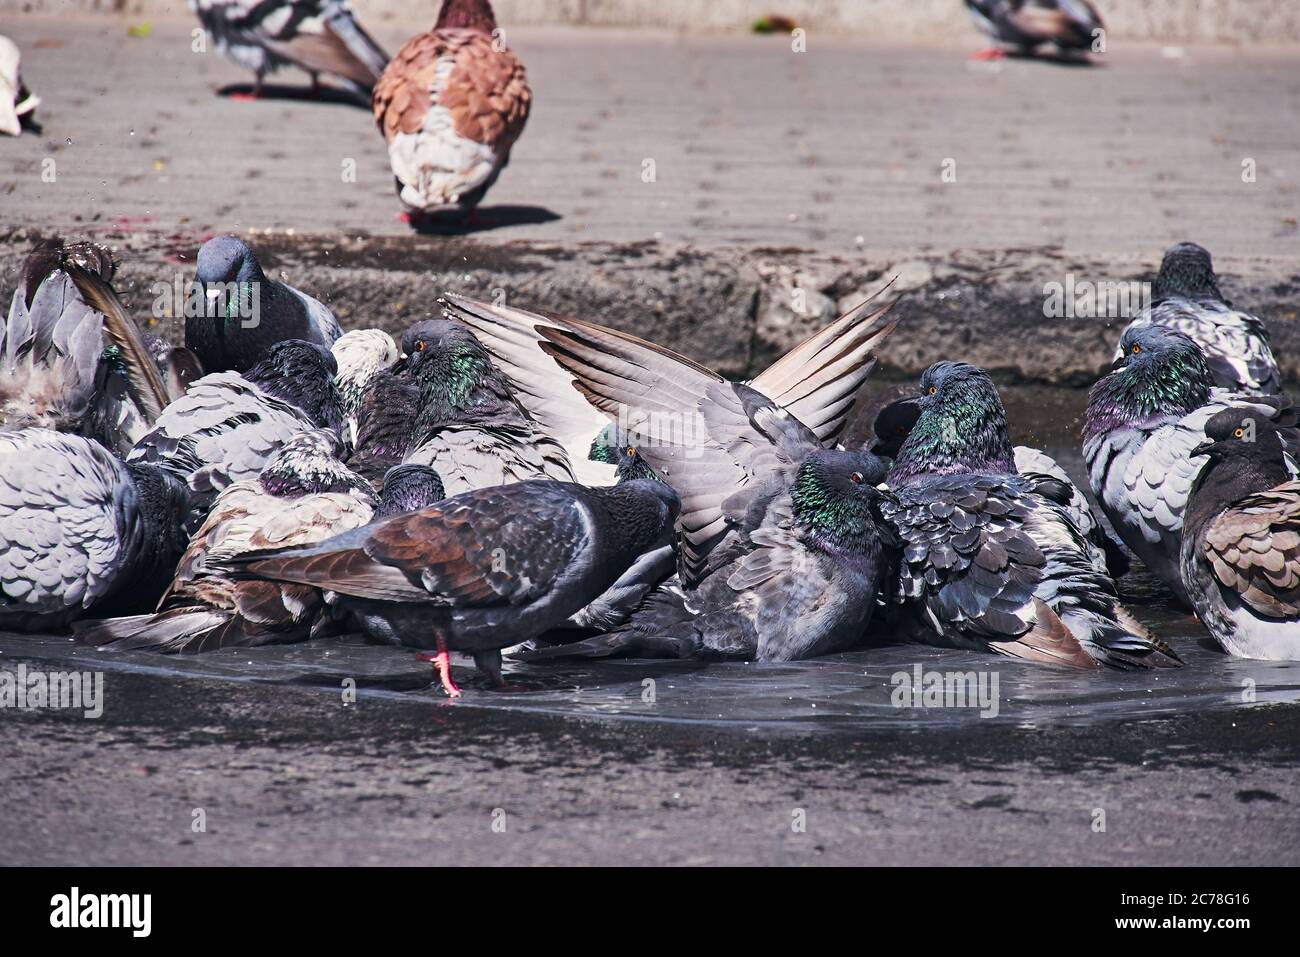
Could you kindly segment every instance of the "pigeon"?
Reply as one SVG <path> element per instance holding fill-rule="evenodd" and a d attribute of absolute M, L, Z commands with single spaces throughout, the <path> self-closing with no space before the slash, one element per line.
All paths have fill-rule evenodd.
<path fill-rule="evenodd" d="M 336 605 L 354 616 L 372 639 L 388 644 L 437 650 L 432 657 L 445 692 L 453 698 L 461 695 L 450 674 L 449 650 L 466 651 L 497 686 L 503 686 L 500 649 L 528 640 L 560 624 L 607 589 L 676 519 L 680 500 L 665 483 L 638 479 L 599 489 L 553 480 L 531 480 L 467 491 L 424 509 L 387 518 L 313 546 L 239 555 L 224 562 L 234 573 L 268 581 L 309 585 L 334 592 Z"/>
<path fill-rule="evenodd" d="M 0 629 L 28 631 L 59 629 L 81 615 L 146 607 L 157 595 L 186 542 L 182 526 L 188 507 L 184 487 L 165 471 L 144 464 L 124 464 L 100 444 L 86 437 L 39 428 L 0 433 Z"/>
<path fill-rule="evenodd" d="M 651 622 L 635 612 L 622 632 L 560 649 L 542 649 L 537 655 L 633 653 L 789 660 L 825 653 L 861 639 L 887 564 L 880 525 L 869 520 L 876 503 L 871 478 L 878 462 L 873 455 L 825 448 L 839 436 L 881 343 L 897 325 L 887 307 L 871 311 L 863 305 L 805 341 L 748 384 L 731 382 L 684 357 L 631 336 L 579 320 L 521 319 L 517 328 L 542 340 L 540 348 L 572 378 L 578 392 L 615 423 L 616 435 L 681 495 L 679 582 L 666 584 L 645 600 Z"/>
<path fill-rule="evenodd" d="M 350 330 L 335 341 L 331 349 L 338 366 L 336 379 L 343 405 L 345 439 L 355 446 L 357 438 L 358 416 L 364 395 L 373 378 L 396 363 L 400 357 L 397 345 L 388 333 L 377 329 Z"/>
<path fill-rule="evenodd" d="M 1014 446 L 1013 457 L 1016 472 L 1025 476 L 1041 476 L 1055 480 L 1069 491 L 1068 509 L 1072 520 L 1089 540 L 1100 549 L 1104 557 L 1104 571 L 1115 579 L 1127 573 L 1130 568 L 1130 561 L 1120 545 L 1113 540 L 1094 513 L 1085 495 L 1070 479 L 1054 458 L 1041 450 L 1026 446 Z M 866 447 L 875 454 L 890 459 L 895 457 L 920 415 L 921 407 L 917 398 L 906 397 L 887 404 L 880 409 L 874 421 L 873 439 Z"/>
<path fill-rule="evenodd" d="M 1129 327 L 1120 339 L 1123 356 L 1115 369 L 1091 387 L 1081 438 L 1091 491 L 1122 542 L 1185 604 L 1189 603 L 1178 568 L 1182 517 L 1190 490 L 1201 463 L 1192 459 L 1190 450 L 1204 440 L 1204 425 L 1211 416 L 1232 405 L 1250 408 L 1260 419 L 1285 428 L 1293 447 L 1300 447 L 1300 433 L 1295 432 L 1295 415 L 1285 397 L 1244 396 L 1217 389 L 1205 357 L 1195 342 L 1182 333 L 1156 325 Z"/>
<path fill-rule="evenodd" d="M 347 461 L 349 466 L 377 486 L 389 470 L 403 462 L 411 448 L 413 440 L 413 426 L 421 405 L 420 390 L 405 372 L 403 367 L 402 371 L 382 370 L 370 378 L 361 397 L 356 416 L 357 430 L 355 446 Z"/>
<path fill-rule="evenodd" d="M 205 303 L 203 314 L 185 317 L 185 343 L 195 353 L 206 372 L 247 371 L 277 342 L 295 338 L 330 348 L 342 333 L 334 314 L 322 303 L 287 284 L 267 278 L 253 250 L 234 236 L 218 236 L 202 244 L 197 255 L 196 283 Z"/>
<path fill-rule="evenodd" d="M 966 7 L 977 28 L 996 43 L 1018 48 L 1022 55 L 1028 55 L 1044 44 L 1051 43 L 1063 52 L 1078 52 L 1091 50 L 1098 31 L 1104 30 L 1104 25 L 1095 7 L 1087 0 L 965 0 Z M 974 54 L 976 59 L 996 59 L 1006 55 L 999 46 Z"/>
<path fill-rule="evenodd" d="M 1146 633 L 1119 604 L 1113 581 L 1104 573 L 1102 559 L 1070 516 L 1070 489 L 1052 478 L 1017 475 L 1004 410 L 995 386 L 984 371 L 966 363 L 945 361 L 933 364 L 921 377 L 921 414 L 896 456 L 887 481 L 892 495 L 882 499 L 881 513 L 896 529 L 903 551 L 897 594 L 907 638 L 926 643 L 988 651 L 1036 662 L 1095 668 L 1103 665 L 1123 669 L 1176 666 L 1182 663 L 1169 647 Z"/>
<path fill-rule="evenodd" d="M 1179 243 L 1166 252 L 1152 290 L 1152 303 L 1131 322 L 1128 328 L 1155 325 L 1181 332 L 1196 342 L 1204 354 L 1216 385 L 1233 392 L 1254 395 L 1277 395 L 1281 393 L 1281 375 L 1271 347 L 1267 328 L 1259 318 L 1232 308 L 1219 289 L 1209 251 L 1194 243 Z M 1122 356 L 1117 349 L 1116 360 Z"/>
<path fill-rule="evenodd" d="M 375 120 L 386 142 L 399 197 L 412 220 L 445 207 L 461 207 L 472 221 L 474 209 L 508 163 L 512 146 L 523 130 L 533 98 L 520 62 L 504 43 L 488 0 L 444 0 L 434 30 L 412 37 L 389 62 L 374 89 L 372 105 Z"/>
<path fill-rule="evenodd" d="M 247 647 L 296 642 L 309 638 L 320 625 L 332 623 L 319 590 L 299 585 L 231 580 L 222 574 L 217 564 L 224 558 L 261 549 L 311 545 L 369 522 L 374 510 L 373 487 L 338 461 L 339 440 L 330 432 L 312 429 L 293 436 L 274 453 L 256 478 L 231 484 L 220 493 L 202 526 L 192 538 L 155 613 L 77 624 L 78 642 L 120 650 L 153 649 L 167 653 L 196 653 L 230 646 Z"/>
<path fill-rule="evenodd" d="M 754 500 L 742 495 L 724 506 L 735 527 L 724 561 L 719 560 L 695 587 L 685 590 L 680 579 L 668 582 L 650 594 L 625 623 L 603 635 L 570 644 L 523 653 L 516 656 L 529 661 L 568 656 L 601 657 L 615 654 L 652 657 L 793 661 L 844 650 L 862 641 L 896 562 L 895 541 L 882 517 L 882 494 L 876 487 L 886 474 L 883 462 L 869 453 L 824 449 L 809 429 L 748 386 L 735 387 L 752 424 L 752 434 L 741 437 L 769 444 L 783 486 Z"/>
<path fill-rule="evenodd" d="M 21 287 L 14 293 L 7 319 L 0 321 L 0 431 L 29 427 L 46 428 L 86 435 L 122 454 L 147 430 L 170 398 L 141 333 L 109 284 L 116 266 L 109 249 L 93 242 L 65 245 L 56 238 L 40 242 L 24 262 Z"/>
<path fill-rule="evenodd" d="M 16 136 L 20 136 L 24 126 L 34 126 L 34 111 L 41 101 L 23 83 L 21 75 L 21 56 L 17 45 L 8 37 L 0 35 L 0 133 Z"/>
<path fill-rule="evenodd" d="M 289 339 L 272 346 L 263 360 L 243 375 L 233 372 L 212 373 L 194 382 L 185 395 L 168 405 L 151 431 L 140 439 L 126 458 L 130 461 L 161 465 L 181 478 L 189 489 L 197 517 L 203 516 L 221 490 L 235 482 L 256 478 L 273 453 L 296 433 L 321 427 L 342 434 L 342 401 L 334 379 L 338 367 L 332 354 L 321 345 Z"/>
<path fill-rule="evenodd" d="M 435 469 L 425 466 L 407 464 L 394 466 L 384 475 L 378 506 L 373 514 L 376 520 L 421 509 L 440 501 L 446 497 L 444 484 Z"/>
<path fill-rule="evenodd" d="M 189 5 L 219 49 L 238 65 L 255 73 L 253 97 L 261 96 L 264 76 L 286 65 L 294 65 L 311 74 L 313 94 L 319 92 L 319 73 L 330 74 L 356 97 L 368 97 L 389 58 L 357 21 L 347 0 L 189 0 Z"/>
<path fill-rule="evenodd" d="M 1191 451 L 1203 465 L 1191 490 L 1186 510 L 1180 561 L 1184 584 L 1195 611 L 1222 649 L 1233 656 L 1273 660 L 1300 660 L 1300 481 L 1294 481 L 1278 431 L 1249 409 L 1229 408 L 1217 412 L 1204 424 L 1206 440 Z"/>
<path fill-rule="evenodd" d="M 477 488 L 542 477 L 572 482 L 576 477 L 564 447 L 543 432 L 516 399 L 511 382 L 495 365 L 490 354 L 467 328 L 448 319 L 421 320 L 403 334 L 402 347 L 406 371 L 420 392 L 419 405 L 413 422 L 408 421 L 409 451 L 404 461 L 435 467 L 451 495 Z"/>

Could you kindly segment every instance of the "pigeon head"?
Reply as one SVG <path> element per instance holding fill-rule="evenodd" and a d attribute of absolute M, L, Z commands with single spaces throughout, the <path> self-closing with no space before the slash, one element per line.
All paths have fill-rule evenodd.
<path fill-rule="evenodd" d="M 928 368 L 921 378 L 921 395 L 913 400 L 921 412 L 898 452 L 890 475 L 892 482 L 902 482 L 918 476 L 976 472 L 1015 472 L 1014 455 L 1009 437 L 1005 412 L 995 385 L 982 369 L 964 362 L 941 361 Z"/>
<path fill-rule="evenodd" d="M 1176 297 L 1198 300 L 1211 300 L 1226 302 L 1218 287 L 1210 252 L 1196 243 L 1178 243 L 1166 251 L 1152 290 L 1154 300 Z"/>
<path fill-rule="evenodd" d="M 359 493 L 368 498 L 373 497 L 373 489 L 366 481 L 341 462 L 342 444 L 336 434 L 326 430 L 307 430 L 291 437 L 269 458 L 259 475 L 258 482 L 267 493 L 279 497 L 290 497 L 328 492 Z"/>
<path fill-rule="evenodd" d="M 389 469 L 384 476 L 379 505 L 374 515 L 374 519 L 420 510 L 445 498 L 445 487 L 437 471 L 428 466 L 413 464 L 402 464 Z"/>
<path fill-rule="evenodd" d="M 433 418 L 443 418 L 454 412 L 490 401 L 486 392 L 492 392 L 497 397 L 510 395 L 512 391 L 507 380 L 493 364 L 490 353 L 465 326 L 447 319 L 434 319 L 417 322 L 402 336 L 402 346 L 407 370 L 420 389 L 425 411 Z"/>
<path fill-rule="evenodd" d="M 437 30 L 460 29 L 489 34 L 497 27 L 494 13 L 488 0 L 444 0 L 435 28 Z"/>
<path fill-rule="evenodd" d="M 255 281 L 265 278 L 254 254 L 244 242 L 233 236 L 218 236 L 205 242 L 198 250 L 196 265 L 196 281 L 203 285 L 211 283 L 229 283 L 237 281 Z"/>
<path fill-rule="evenodd" d="M 132 478 L 142 505 L 141 511 L 145 526 L 144 542 L 148 554 L 153 554 L 156 567 L 170 571 L 187 545 L 187 523 L 191 518 L 189 497 L 186 487 L 174 474 L 158 466 L 139 463 L 127 463 L 126 467 Z"/>
<path fill-rule="evenodd" d="M 877 455 L 888 458 L 895 458 L 921 414 L 921 408 L 917 399 L 909 397 L 889 403 L 879 411 L 873 425 L 874 438 L 869 449 Z"/>
<path fill-rule="evenodd" d="M 317 426 L 341 432 L 343 424 L 342 398 L 335 380 L 338 369 L 337 361 L 331 352 L 323 346 L 292 338 L 275 343 L 264 354 L 260 361 L 242 376 L 269 394 L 295 405 L 308 415 Z"/>
<path fill-rule="evenodd" d="M 880 535 L 877 527 L 879 502 L 883 493 L 875 487 L 885 480 L 887 470 L 882 460 L 870 452 L 863 451 L 853 452 L 824 449 L 812 452 L 800 465 L 790 491 L 795 518 L 823 548 L 845 554 L 861 554 L 878 542 Z"/>
<path fill-rule="evenodd" d="M 1246 408 L 1227 408 L 1208 418 L 1205 427 L 1206 440 L 1191 451 L 1192 456 L 1206 456 L 1215 461 L 1226 461 L 1235 459 L 1275 462 L 1285 470 L 1284 447 L 1280 435 L 1269 419 L 1260 415 L 1258 409 Z"/>
<path fill-rule="evenodd" d="M 1209 399 L 1214 380 L 1203 353 L 1197 344 L 1183 333 L 1159 325 L 1129 327 L 1122 336 L 1114 370 L 1097 382 L 1090 391 L 1084 426 L 1085 440 L 1120 425 L 1165 416 L 1182 416 L 1205 404 Z"/>
<path fill-rule="evenodd" d="M 636 446 L 626 441 L 627 436 L 621 434 L 616 425 L 610 422 L 592 442 L 588 457 L 591 460 L 616 466 L 616 474 L 618 481 L 641 479 L 664 481 L 640 454 Z"/>

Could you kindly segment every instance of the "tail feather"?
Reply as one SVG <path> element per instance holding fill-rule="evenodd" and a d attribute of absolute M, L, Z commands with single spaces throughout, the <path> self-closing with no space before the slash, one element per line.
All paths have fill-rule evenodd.
<path fill-rule="evenodd" d="M 1135 670 L 1181 666 L 1183 662 L 1168 644 L 1153 635 L 1126 611 L 1116 606 L 1116 621 L 1110 621 L 1091 611 L 1074 610 L 1063 615 L 1064 620 L 1092 656 L 1103 665 L 1121 670 Z"/>
<path fill-rule="evenodd" d="M 151 614 L 73 623 L 73 629 L 79 644 L 110 648 L 115 651 L 154 649 L 167 653 L 186 651 L 195 643 L 202 645 L 205 638 L 228 622 L 229 614 L 202 607 L 184 607 Z"/>
<path fill-rule="evenodd" d="M 112 287 L 97 274 L 74 263 L 68 263 L 63 267 L 75 284 L 87 304 L 104 316 L 104 330 L 112 342 L 120 351 L 127 370 L 128 382 L 132 396 L 139 405 L 148 422 L 152 424 L 170 401 L 170 396 L 138 327 L 128 314 Z"/>
<path fill-rule="evenodd" d="M 1071 631 L 1049 606 L 1040 599 L 1034 598 L 1036 619 L 1030 631 L 1013 640 L 989 642 L 991 650 L 1006 656 L 1040 663 L 1064 665 L 1092 670 L 1098 667 L 1098 663 Z"/>

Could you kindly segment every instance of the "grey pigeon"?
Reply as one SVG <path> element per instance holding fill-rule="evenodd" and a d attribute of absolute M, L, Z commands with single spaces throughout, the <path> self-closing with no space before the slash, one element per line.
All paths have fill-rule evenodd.
<path fill-rule="evenodd" d="M 1180 559 L 1184 585 L 1198 616 L 1224 651 L 1239 657 L 1275 660 L 1300 660 L 1300 483 L 1294 480 L 1278 431 L 1248 409 L 1228 408 L 1214 414 L 1205 425 L 1206 440 L 1191 451 L 1203 466 L 1193 486 L 1187 507 Z"/>
<path fill-rule="evenodd" d="M 1094 45 L 1094 32 L 1105 28 L 1095 7 L 1087 0 L 965 0 L 966 7 L 978 29 L 995 42 L 1017 48 L 1023 54 L 1029 54 L 1042 45 L 1050 43 L 1062 51 L 1087 51 Z"/>
<path fill-rule="evenodd" d="M 235 581 L 221 574 L 219 561 L 242 553 L 263 549 L 313 544 L 371 521 L 374 506 L 372 487 L 338 461 L 339 441 L 331 432 L 316 430 L 298 433 L 278 448 L 257 477 L 230 485 L 221 492 L 201 528 L 194 534 L 156 613 L 80 623 L 77 629 L 79 642 L 124 650 L 148 648 L 170 653 L 207 651 L 229 646 L 256 646 L 305 640 L 321 622 L 329 622 L 320 592 L 309 587 L 254 581 Z"/>
<path fill-rule="evenodd" d="M 364 394 L 375 376 L 390 368 L 399 360 L 399 348 L 388 333 L 377 329 L 361 329 L 347 332 L 334 342 L 331 349 L 338 366 L 336 379 L 343 405 L 344 423 L 344 437 L 354 446 L 357 440 L 358 418 Z"/>
<path fill-rule="evenodd" d="M 254 252 L 241 240 L 232 236 L 219 236 L 205 242 L 198 250 L 195 281 L 202 296 L 202 313 L 185 317 L 185 345 L 196 355 L 207 373 L 231 370 L 242 373 L 261 360 L 271 346 L 283 340 L 298 339 L 330 348 L 342 333 L 334 314 L 319 301 L 287 284 L 267 277 Z"/>
<path fill-rule="evenodd" d="M 421 405 L 420 390 L 404 371 L 399 372 L 391 369 L 381 371 L 370 378 L 361 396 L 356 415 L 357 435 L 354 448 L 348 460 L 349 466 L 377 486 L 389 470 L 404 461 L 413 443 L 413 428 Z"/>
<path fill-rule="evenodd" d="M 1218 390 L 1201 350 L 1185 334 L 1156 325 L 1129 327 L 1121 339 L 1123 357 L 1116 368 L 1091 388 L 1081 436 L 1091 491 L 1122 542 L 1185 603 L 1187 599 L 1179 569 L 1182 517 L 1193 481 L 1202 463 L 1192 457 L 1191 450 L 1204 440 L 1204 425 L 1212 415 L 1233 405 L 1248 408 L 1261 420 L 1288 427 L 1289 442 L 1300 443 L 1294 428 L 1295 414 L 1283 397 L 1252 397 Z"/>
<path fill-rule="evenodd" d="M 285 442 L 301 431 L 324 427 L 338 434 L 342 428 L 342 405 L 335 379 L 336 361 L 325 347 L 291 339 L 273 346 L 264 359 L 246 373 L 223 372 L 207 375 L 192 384 L 187 393 L 166 407 L 152 431 L 142 437 L 129 454 L 128 461 L 162 465 L 183 479 L 190 489 L 193 504 L 201 517 L 221 490 L 236 482 L 256 478 L 272 454 Z"/>
<path fill-rule="evenodd" d="M 862 637 L 887 567 L 880 526 L 874 518 L 878 495 L 871 482 L 880 463 L 867 453 L 826 450 L 822 442 L 836 435 L 880 344 L 896 324 L 883 311 L 851 314 L 811 338 L 749 385 L 734 383 L 671 351 L 618 332 L 578 320 L 563 320 L 563 328 L 537 320 L 534 327 L 545 342 L 543 347 L 574 380 L 581 393 L 616 422 L 619 437 L 682 496 L 680 586 L 685 605 L 675 608 L 673 585 L 646 603 L 657 626 L 646 627 L 635 613 L 620 634 L 536 655 L 634 653 L 791 660 L 843 648 Z M 794 408 L 804 409 L 824 433 L 797 418 Z M 762 384 L 790 403 L 785 407 L 758 389 Z"/>
<path fill-rule="evenodd" d="M 295 65 L 311 74 L 313 90 L 317 90 L 319 73 L 333 75 L 346 89 L 366 100 L 389 58 L 361 26 L 346 0 L 189 0 L 190 6 L 215 42 L 218 50 L 239 65 L 255 73 L 253 96 L 260 96 L 264 75 L 287 65 Z"/>
<path fill-rule="evenodd" d="M 1041 450 L 1026 446 L 1013 446 L 1013 456 L 1016 472 L 1027 477 L 1041 476 L 1055 480 L 1069 491 L 1068 509 L 1072 520 L 1089 540 L 1100 549 L 1104 557 L 1104 568 L 1100 569 L 1117 578 L 1127 573 L 1131 564 L 1122 547 L 1113 540 L 1092 510 L 1085 495 L 1071 480 L 1055 459 Z M 886 404 L 878 412 L 873 425 L 873 439 L 867 447 L 873 453 L 890 459 L 895 458 L 920 415 L 921 407 L 917 398 L 907 397 Z"/>
<path fill-rule="evenodd" d="M 402 345 L 407 371 L 420 394 L 417 414 L 408 427 L 410 446 L 404 461 L 434 467 L 443 478 L 449 494 L 540 477 L 572 482 L 575 477 L 566 449 L 544 432 L 516 399 L 511 381 L 493 362 L 490 354 L 467 328 L 447 319 L 420 321 L 403 335 Z"/>
<path fill-rule="evenodd" d="M 164 471 L 147 465 L 125 465 L 92 439 L 45 429 L 32 428 L 0 433 L 0 629 L 35 631 L 58 628 L 87 613 L 146 607 L 159 593 L 185 541 L 182 524 L 188 509 L 184 487 Z"/>
<path fill-rule="evenodd" d="M 109 284 L 116 266 L 109 249 L 94 243 L 64 244 L 56 238 L 39 242 L 24 263 L 21 287 L 14 294 L 7 319 L 0 320 L 0 429 L 9 430 L 28 427 L 49 428 L 86 435 L 124 453 L 155 419 L 169 397 L 140 332 Z"/>
<path fill-rule="evenodd" d="M 1156 325 L 1183 333 L 1196 342 L 1204 354 L 1216 385 L 1232 392 L 1256 395 L 1276 395 L 1281 393 L 1281 375 L 1271 348 L 1268 331 L 1263 321 L 1252 315 L 1234 309 L 1220 291 L 1209 251 L 1194 243 L 1179 243 L 1165 253 L 1153 287 L 1153 302 L 1130 323 L 1129 328 Z M 1117 348 L 1116 360 L 1122 356 Z"/>
<path fill-rule="evenodd" d="M 399 514 L 310 547 L 242 555 L 226 562 L 235 571 L 264 580 L 310 585 L 336 593 L 336 606 L 353 614 L 371 637 L 384 643 L 437 651 L 433 657 L 448 695 L 460 696 L 450 674 L 448 650 L 472 652 L 476 665 L 498 685 L 502 685 L 500 649 L 525 641 L 559 625 L 606 590 L 675 520 L 680 502 L 671 488 L 659 482 L 638 479 L 599 489 L 545 479 L 470 490 L 418 511 Z"/>
<path fill-rule="evenodd" d="M 1180 665 L 1172 650 L 1147 634 L 1119 605 L 1114 584 L 1105 573 L 1098 553 L 1072 519 L 1068 507 L 1070 490 L 1052 478 L 1017 475 L 1004 411 L 995 386 L 984 371 L 962 362 L 939 362 L 921 376 L 921 415 L 901 447 L 888 476 L 892 498 L 882 501 L 883 515 L 895 526 L 904 551 L 898 591 L 908 638 L 933 644 L 990 651 L 1032 661 L 1090 668 L 1105 665 L 1123 669 Z"/>

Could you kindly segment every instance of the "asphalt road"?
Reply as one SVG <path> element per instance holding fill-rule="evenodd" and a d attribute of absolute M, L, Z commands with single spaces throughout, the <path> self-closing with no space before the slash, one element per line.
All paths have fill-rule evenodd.
<path fill-rule="evenodd" d="M 804 54 L 779 37 L 521 28 L 507 33 L 526 65 L 536 95 L 534 115 L 487 204 L 492 238 L 681 242 L 818 247 L 832 250 L 1063 247 L 1068 251 L 1149 256 L 1180 238 L 1203 237 L 1223 256 L 1295 258 L 1300 152 L 1300 79 L 1297 48 L 1130 46 L 1117 36 L 1096 68 L 1033 62 L 972 63 L 967 45 L 899 48 L 813 35 Z M 0 142 L 0 190 L 3 224 L 77 229 L 96 227 L 245 231 L 250 227 L 325 233 L 402 233 L 386 153 L 367 109 L 301 98 L 307 76 L 288 70 L 274 79 L 288 95 L 249 104 L 214 94 L 249 77 L 217 53 L 192 53 L 190 20 L 154 22 L 149 37 L 128 37 L 129 18 L 106 16 L 63 20 L 28 15 L 4 25 L 22 47 L 28 81 L 43 98 L 44 134 Z M 383 21 L 371 27 L 391 52 L 408 30 Z M 56 182 L 42 183 L 42 162 L 55 161 Z M 1241 181 L 1245 159 L 1255 160 L 1256 182 Z M 647 161 L 654 163 L 654 182 L 642 181 Z M 956 181 L 941 179 L 948 159 Z M 355 183 L 343 180 L 355 160 Z"/>

